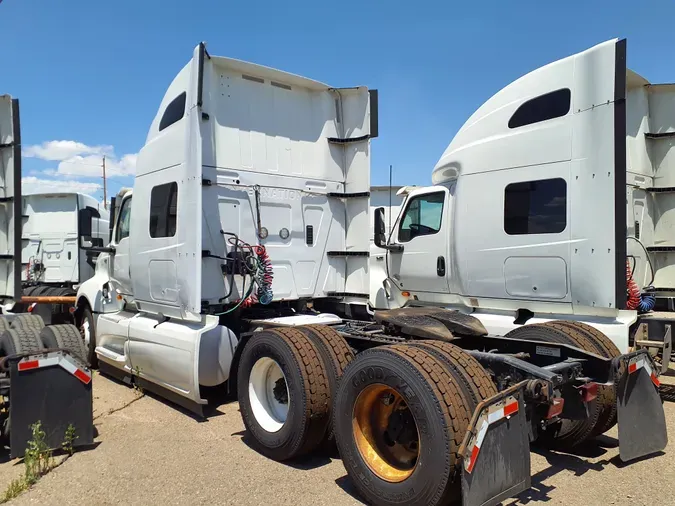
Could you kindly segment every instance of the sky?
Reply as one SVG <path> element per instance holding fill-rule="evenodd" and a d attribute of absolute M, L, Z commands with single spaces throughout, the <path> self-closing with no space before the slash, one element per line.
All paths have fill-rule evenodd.
<path fill-rule="evenodd" d="M 631 2 L 625 0 L 548 2 L 527 0 L 455 2 L 344 0 L 338 3 L 298 0 L 285 2 L 214 0 L 119 0 L 108 2 L 83 0 L 0 0 L 1 45 L 0 94 L 8 93 L 20 99 L 23 152 L 23 191 L 81 191 L 102 198 L 101 161 L 106 156 L 109 196 L 124 186 L 132 186 L 136 158 L 168 84 L 191 56 L 194 46 L 205 40 L 209 53 L 246 60 L 306 76 L 336 87 L 362 85 L 379 89 L 379 137 L 371 145 L 372 184 L 389 184 L 389 165 L 393 166 L 393 184 L 429 185 L 433 167 L 461 125 L 483 102 L 513 80 L 538 67 L 615 37 L 628 39 L 628 66 L 653 82 L 675 82 L 675 54 L 672 41 L 675 4 L 672 0 Z"/>

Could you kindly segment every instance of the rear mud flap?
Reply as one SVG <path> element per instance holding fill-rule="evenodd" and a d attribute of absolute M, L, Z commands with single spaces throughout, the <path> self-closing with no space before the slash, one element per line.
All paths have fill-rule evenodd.
<path fill-rule="evenodd" d="M 496 505 L 504 500 L 530 488 L 531 484 L 528 426 L 523 401 L 525 381 L 480 403 L 473 416 L 466 436 L 460 450 L 462 458 L 462 506 L 487 506 Z"/>
<path fill-rule="evenodd" d="M 633 353 L 619 357 L 625 365 L 625 370 L 617 387 L 618 428 L 620 452 L 620 459 L 625 462 L 664 450 L 668 441 L 664 409 L 658 389 L 660 383 L 656 374 L 656 365 L 647 350 L 640 350 Z"/>
<path fill-rule="evenodd" d="M 33 439 L 31 425 L 39 421 L 45 433 L 45 441 L 50 449 L 59 449 L 67 439 L 70 425 L 74 430 L 74 439 L 70 442 L 73 447 L 93 445 L 94 433 L 92 399 L 92 373 L 85 365 L 65 351 L 57 351 L 31 355 L 9 357 L 10 383 L 10 457 L 15 458 L 24 456 L 29 441 Z"/>

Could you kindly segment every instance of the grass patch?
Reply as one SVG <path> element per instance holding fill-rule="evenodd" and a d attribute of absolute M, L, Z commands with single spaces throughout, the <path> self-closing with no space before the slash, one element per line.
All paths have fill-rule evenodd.
<path fill-rule="evenodd" d="M 62 446 L 63 451 L 71 457 L 74 451 L 73 446 L 74 442 L 78 437 L 75 433 L 75 428 L 71 423 L 67 428 Z"/>
<path fill-rule="evenodd" d="M 4 492 L 0 497 L 0 504 L 5 503 L 15 498 L 35 484 L 39 479 L 53 469 L 56 465 L 52 451 L 46 443 L 46 434 L 42 427 L 41 422 L 39 421 L 31 425 L 32 437 L 28 442 L 24 458 L 24 472 L 20 478 L 12 480 Z M 66 459 L 73 454 L 73 443 L 76 438 L 74 425 L 69 425 L 66 431 L 65 437 L 62 447 L 67 454 Z"/>

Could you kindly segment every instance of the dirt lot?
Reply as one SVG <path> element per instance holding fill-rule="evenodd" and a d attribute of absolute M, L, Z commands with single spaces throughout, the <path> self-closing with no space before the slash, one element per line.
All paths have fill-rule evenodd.
<path fill-rule="evenodd" d="M 160 400 L 97 375 L 94 384 L 95 421 L 99 434 L 97 448 L 77 453 L 42 479 L 30 490 L 11 502 L 15 504 L 64 504 L 76 500 L 98 505 L 127 504 L 147 504 L 328 505 L 333 506 L 361 504 L 355 496 L 338 456 L 324 455 L 290 465 L 278 463 L 265 459 L 247 446 L 237 403 L 222 405 L 216 415 L 203 422 Z M 565 504 L 603 505 L 620 504 L 644 505 L 668 502 L 667 497 L 675 497 L 675 481 L 670 478 L 675 470 L 675 445 L 671 444 L 663 454 L 626 466 L 619 461 L 615 429 L 576 455 L 558 453 L 532 454 L 533 488 L 517 499 L 505 502 L 508 506 L 544 502 L 550 505 Z M 4 461 L 0 466 L 0 485 L 3 489 L 10 480 L 21 474 L 21 463 Z M 670 435 L 675 434 L 675 403 L 666 401 L 665 406 Z M 674 375 L 662 378 L 665 382 L 675 385 Z"/>

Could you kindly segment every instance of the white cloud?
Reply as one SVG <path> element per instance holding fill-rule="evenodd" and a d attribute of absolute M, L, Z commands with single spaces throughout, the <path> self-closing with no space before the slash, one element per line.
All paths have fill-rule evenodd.
<path fill-rule="evenodd" d="M 115 155 L 113 146 L 108 145 L 100 146 L 91 146 L 75 141 L 61 140 L 59 141 L 48 141 L 38 145 L 27 146 L 23 151 L 23 156 L 59 162 L 56 169 L 48 169 L 43 173 L 50 176 L 81 177 L 102 177 L 102 166 L 103 156 L 106 156 L 106 177 L 114 177 L 133 176 L 135 173 L 137 153 L 124 154 L 121 158 Z"/>
<path fill-rule="evenodd" d="M 103 185 L 96 183 L 62 179 L 56 180 L 41 179 L 33 176 L 22 178 L 22 192 L 24 195 L 28 194 L 43 193 L 66 192 L 78 192 L 88 194 L 92 194 L 100 190 Z"/>
<path fill-rule="evenodd" d="M 100 155 L 113 153 L 113 147 L 108 145 L 98 146 L 89 146 L 79 142 L 68 140 L 56 140 L 52 141 L 46 141 L 39 145 L 26 146 L 23 150 L 22 156 L 38 158 L 45 160 L 58 161 L 70 159 L 77 156 L 86 155 Z"/>

